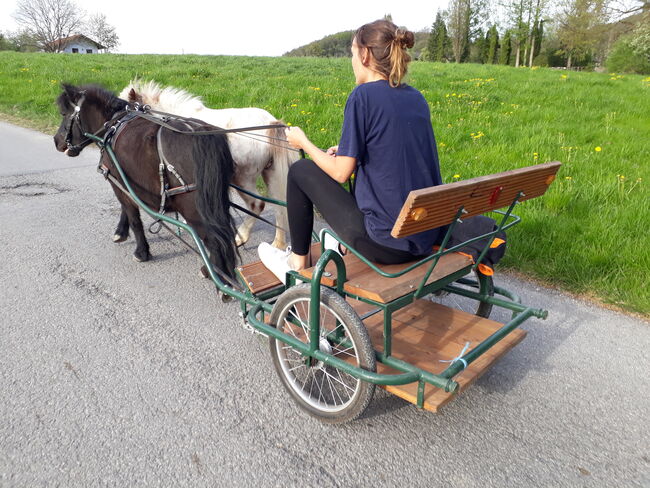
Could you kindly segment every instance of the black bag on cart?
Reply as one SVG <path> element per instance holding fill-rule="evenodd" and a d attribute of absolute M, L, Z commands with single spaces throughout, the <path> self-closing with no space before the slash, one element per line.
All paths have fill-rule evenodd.
<path fill-rule="evenodd" d="M 497 227 L 496 221 L 490 217 L 479 215 L 464 220 L 456 226 L 446 247 L 450 248 L 468 240 L 495 230 Z M 494 267 L 502 258 L 505 254 L 506 250 L 506 235 L 505 231 L 500 231 L 495 237 L 488 251 L 482 260 L 477 269 L 481 273 L 488 276 L 492 276 L 494 272 Z M 458 251 L 469 255 L 476 261 L 489 241 L 489 237 L 470 244 L 459 249 Z"/>

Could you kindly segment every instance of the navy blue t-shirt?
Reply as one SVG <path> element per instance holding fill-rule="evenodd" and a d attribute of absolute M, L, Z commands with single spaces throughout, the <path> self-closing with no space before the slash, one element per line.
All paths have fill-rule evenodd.
<path fill-rule="evenodd" d="M 343 127 L 337 155 L 353 157 L 357 159 L 355 197 L 358 206 L 365 216 L 365 227 L 370 237 L 381 245 L 421 255 L 430 254 L 439 234 L 438 228 L 398 239 L 394 238 L 389 234 L 410 191 L 441 184 L 438 154 L 431 124 L 428 104 L 420 92 L 412 87 L 404 84 L 392 88 L 386 80 L 359 84 L 351 93 L 345 106 Z"/>

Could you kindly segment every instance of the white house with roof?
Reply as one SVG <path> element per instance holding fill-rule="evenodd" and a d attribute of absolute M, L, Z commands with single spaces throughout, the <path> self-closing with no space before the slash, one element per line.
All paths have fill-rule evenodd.
<path fill-rule="evenodd" d="M 96 54 L 100 50 L 105 48 L 104 46 L 82 34 L 78 34 L 65 38 L 59 39 L 50 43 L 54 51 L 68 53 L 91 54 Z"/>

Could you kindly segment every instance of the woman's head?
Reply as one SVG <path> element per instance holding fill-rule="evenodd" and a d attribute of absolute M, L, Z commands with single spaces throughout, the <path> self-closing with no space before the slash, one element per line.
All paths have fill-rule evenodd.
<path fill-rule="evenodd" d="M 414 35 L 411 31 L 400 29 L 392 22 L 385 20 L 379 20 L 364 25 L 356 31 L 353 41 L 353 58 L 355 47 L 358 51 L 359 60 L 368 68 L 380 74 L 389 81 L 390 85 L 394 87 L 400 84 L 407 71 L 407 65 L 411 59 L 406 50 L 414 46 Z M 356 61 L 353 59 L 353 66 Z"/>

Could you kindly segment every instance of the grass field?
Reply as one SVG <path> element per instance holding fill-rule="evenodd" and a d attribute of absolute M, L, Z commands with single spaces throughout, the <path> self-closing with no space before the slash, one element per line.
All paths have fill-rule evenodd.
<path fill-rule="evenodd" d="M 524 221 L 510 232 L 508 255 L 502 265 L 567 290 L 631 311 L 650 316 L 650 128 L 650 77 L 559 71 L 547 69 L 517 69 L 501 66 L 413 63 L 408 82 L 422 91 L 430 104 L 433 125 L 440 148 L 441 166 L 446 182 L 558 159 L 564 164 L 559 176 L 545 197 L 528 202 L 517 209 Z M 103 55 L 89 56 L 4 53 L 0 53 L 0 111 L 5 118 L 52 133 L 60 122 L 54 103 L 61 80 L 76 84 L 96 82 L 118 93 L 134 75 L 179 87 L 204 97 L 207 106 L 216 107 L 258 106 L 294 125 L 301 125 L 319 147 L 335 145 L 340 133 L 344 103 L 354 84 L 348 59 L 333 59 L 134 55 Z"/>

